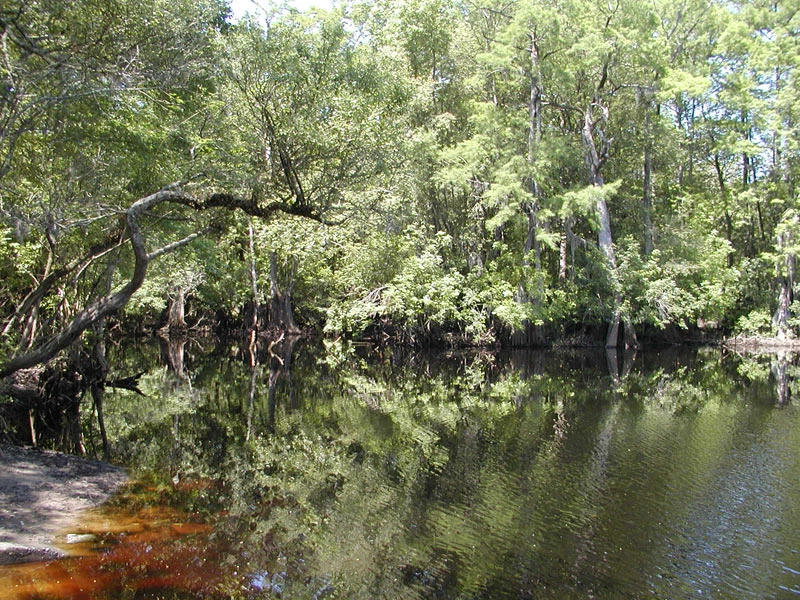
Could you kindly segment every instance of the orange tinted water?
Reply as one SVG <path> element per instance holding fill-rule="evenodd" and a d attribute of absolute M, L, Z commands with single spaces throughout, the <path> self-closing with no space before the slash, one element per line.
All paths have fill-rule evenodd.
<path fill-rule="evenodd" d="M 199 517 L 163 505 L 134 508 L 110 507 L 87 513 L 78 528 L 72 528 L 71 533 L 93 534 L 94 541 L 62 546 L 70 555 L 62 559 L 0 567 L 0 597 L 10 600 L 55 599 L 89 599 L 125 597 L 214 597 L 222 594 L 222 588 L 226 581 L 235 586 L 235 575 L 228 577 L 218 559 L 219 549 L 212 533 L 212 526 Z"/>

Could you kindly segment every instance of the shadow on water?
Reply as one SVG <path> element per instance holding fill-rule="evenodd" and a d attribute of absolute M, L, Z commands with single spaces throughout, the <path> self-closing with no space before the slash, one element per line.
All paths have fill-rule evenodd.
<path fill-rule="evenodd" d="M 237 348 L 182 345 L 120 348 L 114 362 L 145 371 L 140 381 L 144 397 L 118 390 L 106 398 L 106 422 L 114 453 L 140 482 L 115 502 L 88 518 L 81 531 L 95 536 L 72 559 L 0 569 L 0 588 L 15 590 L 13 598 L 193 597 L 376 598 L 780 598 L 800 594 L 800 501 L 800 414 L 795 405 L 798 359 L 793 355 L 738 356 L 707 348 L 667 349 L 658 352 L 540 351 L 421 353 L 392 348 L 285 340 L 270 345 L 252 340 Z"/>

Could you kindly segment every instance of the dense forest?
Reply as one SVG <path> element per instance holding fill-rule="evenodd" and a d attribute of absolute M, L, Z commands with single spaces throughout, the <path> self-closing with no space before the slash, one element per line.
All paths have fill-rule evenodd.
<path fill-rule="evenodd" d="M 797 336 L 800 313 L 793 297 L 800 228 L 797 181 L 800 176 L 800 93 L 796 65 L 800 61 L 799 0 L 384 0 L 340 2 L 334 9 L 303 12 L 275 4 L 265 16 L 234 22 L 224 0 L 6 0 L 0 17 L 0 375 L 45 362 L 80 340 L 91 341 L 114 329 L 237 327 L 300 331 L 418 343 L 545 345 L 592 336 L 609 346 L 635 346 L 647 338 L 687 339 L 719 332 L 781 337 Z"/>

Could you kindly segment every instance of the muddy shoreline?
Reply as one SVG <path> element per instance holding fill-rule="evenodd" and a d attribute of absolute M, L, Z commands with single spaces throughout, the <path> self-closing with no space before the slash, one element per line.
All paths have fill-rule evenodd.
<path fill-rule="evenodd" d="M 70 528 L 79 524 L 83 512 L 104 502 L 129 480 L 123 469 L 109 464 L 55 452 L 4 445 L 0 445 L 0 565 L 54 558 L 67 554 L 61 546 Z"/>

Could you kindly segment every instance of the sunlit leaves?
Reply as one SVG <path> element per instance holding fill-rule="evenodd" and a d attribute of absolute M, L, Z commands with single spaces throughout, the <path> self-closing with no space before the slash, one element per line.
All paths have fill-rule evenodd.
<path fill-rule="evenodd" d="M 225 40 L 225 81 L 231 131 L 241 138 L 242 155 L 233 157 L 240 181 L 245 190 L 270 200 L 279 199 L 311 204 L 317 211 L 339 213 L 347 193 L 370 185 L 388 169 L 394 160 L 393 150 L 400 141 L 395 135 L 402 115 L 397 106 L 407 100 L 408 90 L 403 87 L 403 81 L 392 77 L 390 60 L 377 56 L 369 46 L 354 43 L 337 13 L 316 12 L 317 19 L 291 12 L 275 14 L 265 30 L 253 23 L 240 24 Z"/>
<path fill-rule="evenodd" d="M 197 190 L 228 190 L 259 204 L 300 205 L 336 227 L 325 230 L 289 219 L 256 224 L 258 284 L 265 286 L 271 252 L 278 252 L 280 278 L 293 289 L 303 323 L 358 336 L 376 326 L 428 333 L 456 333 L 474 343 L 496 339 L 495 327 L 595 322 L 609 314 L 618 300 L 615 276 L 625 280 L 625 310 L 640 323 L 662 327 L 705 319 L 732 322 L 751 311 L 773 312 L 773 275 L 797 252 L 784 215 L 796 208 L 800 110 L 797 91 L 798 39 L 793 3 L 703 0 L 593 3 L 577 0 L 481 3 L 441 0 L 341 4 L 331 10 L 298 11 L 275 5 L 259 21 L 225 22 L 225 3 L 151 0 L 141 3 L 38 0 L 5 8 L 0 115 L 0 160 L 13 158 L 9 169 L 0 166 L 5 225 L 31 234 L 24 242 L 43 245 L 48 226 L 56 233 L 56 263 L 73 258 L 114 228 L 116 210 L 131 198 L 175 181 L 191 180 Z M 224 221 L 232 229 L 219 240 L 181 255 L 204 280 L 195 295 L 206 307 L 236 314 L 248 291 L 241 222 Z M 621 274 L 612 273 L 596 244 L 596 207 L 600 192 L 609 203 L 609 228 L 623 257 Z M 157 297 L 173 266 L 155 267 L 134 311 L 155 313 L 165 300 Z M 163 214 L 151 229 L 152 240 L 172 239 L 202 225 L 199 219 Z M 584 131 L 587 109 L 602 158 L 603 189 L 590 187 Z M 77 305 L 102 275 L 99 265 L 79 288 L 65 291 Z M 24 263 L 35 279 L 45 271 L 46 251 Z M 17 278 L 8 302 L 22 299 L 27 285 Z M 120 255 L 117 280 L 123 280 L 129 259 Z"/>
<path fill-rule="evenodd" d="M 694 326 L 698 320 L 719 321 L 736 305 L 739 280 L 739 271 L 727 267 L 727 256 L 730 248 L 726 241 L 717 234 L 704 235 L 700 232 L 674 230 L 671 235 L 675 237 L 661 250 L 657 250 L 645 259 L 639 258 L 637 246 L 630 240 L 620 248 L 620 276 L 626 289 L 632 312 L 631 317 L 638 322 L 649 322 L 661 327 L 676 325 L 685 328 Z"/>

